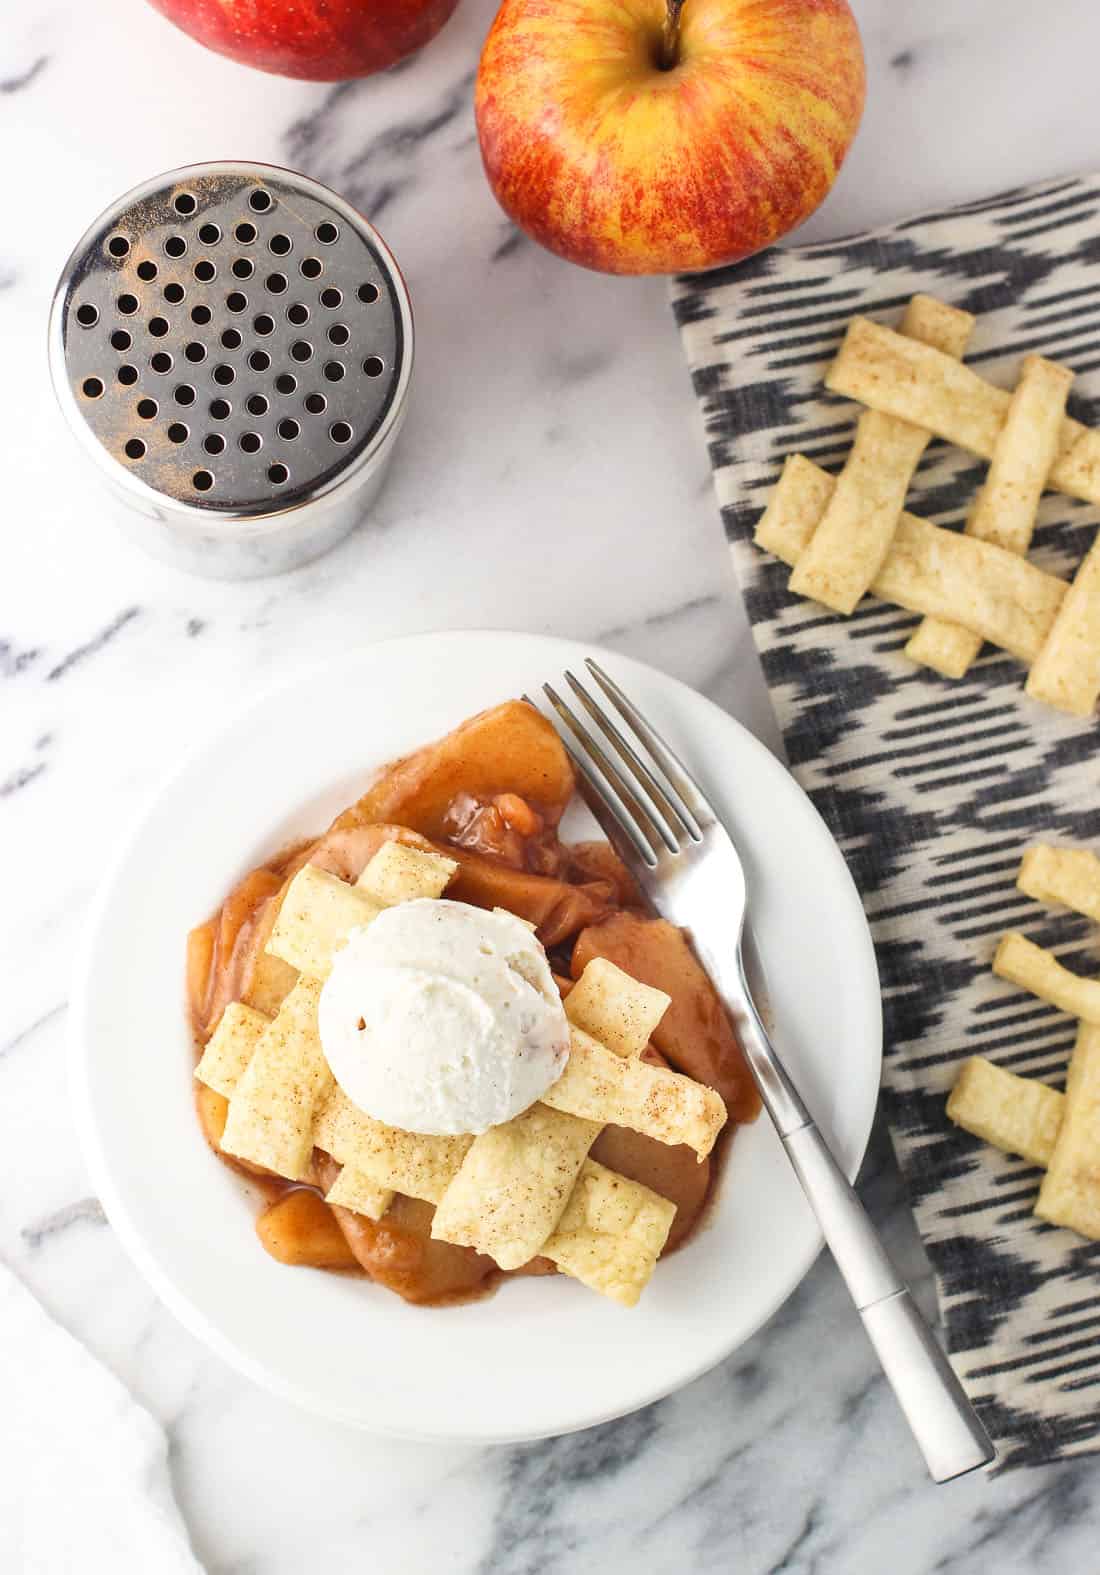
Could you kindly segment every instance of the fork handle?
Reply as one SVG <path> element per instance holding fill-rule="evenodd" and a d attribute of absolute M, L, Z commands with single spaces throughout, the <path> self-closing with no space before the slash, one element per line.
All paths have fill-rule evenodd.
<path fill-rule="evenodd" d="M 784 1145 L 839 1268 L 852 1295 L 868 1335 L 934 1480 L 942 1483 L 991 1462 L 995 1451 L 959 1380 L 894 1267 L 855 1192 L 816 1126 L 810 1122 L 783 1137 Z"/>
<path fill-rule="evenodd" d="M 954 1371 L 914 1303 L 908 1288 L 895 1268 L 854 1189 L 810 1115 L 798 1091 L 774 1049 L 753 1003 L 739 946 L 733 978 L 724 959 L 705 957 L 732 1017 L 763 1102 L 782 1141 L 933 1479 L 941 1483 L 989 1463 L 996 1453 Z"/>

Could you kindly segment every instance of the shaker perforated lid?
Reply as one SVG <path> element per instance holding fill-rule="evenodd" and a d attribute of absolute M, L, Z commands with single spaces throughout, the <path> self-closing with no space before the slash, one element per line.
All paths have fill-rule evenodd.
<path fill-rule="evenodd" d="M 411 361 L 411 313 L 405 284 L 388 248 L 365 220 L 326 187 L 293 172 L 247 163 L 212 163 L 171 171 L 126 194 L 93 224 L 70 258 L 57 289 L 51 322 L 51 364 L 60 399 L 76 429 L 125 488 L 154 494 L 161 507 L 248 519 L 310 502 L 375 467 L 403 412 Z"/>

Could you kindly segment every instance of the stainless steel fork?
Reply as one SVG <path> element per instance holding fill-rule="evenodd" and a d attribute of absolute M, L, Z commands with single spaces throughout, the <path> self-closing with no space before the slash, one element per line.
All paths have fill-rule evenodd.
<path fill-rule="evenodd" d="M 955 1374 L 911 1298 L 847 1178 L 812 1119 L 762 1024 L 747 983 L 742 946 L 747 900 L 744 872 L 736 847 L 688 769 L 613 680 L 592 660 L 586 662 L 591 677 L 632 734 L 634 742 L 576 677 L 567 671 L 565 679 L 599 737 L 549 683 L 543 691 L 575 743 L 568 748 L 577 770 L 581 794 L 656 911 L 687 930 L 732 1019 L 766 1109 L 782 1141 L 934 1480 L 944 1482 L 990 1462 L 995 1453 Z"/>

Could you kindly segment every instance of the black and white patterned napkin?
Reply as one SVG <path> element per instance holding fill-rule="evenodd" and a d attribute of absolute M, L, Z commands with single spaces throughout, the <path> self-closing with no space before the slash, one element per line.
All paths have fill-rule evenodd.
<path fill-rule="evenodd" d="M 755 548 L 751 534 L 788 453 L 799 451 L 834 473 L 842 468 L 859 408 L 825 391 L 822 379 L 851 316 L 862 312 L 894 327 L 913 293 L 931 293 L 980 317 L 967 361 L 993 381 L 1011 387 L 1022 353 L 1037 350 L 1077 371 L 1069 411 L 1090 425 L 1100 424 L 1100 177 L 1058 181 L 832 243 L 764 254 L 734 268 L 673 282 L 673 302 L 704 423 L 723 522 L 792 769 L 832 829 L 861 892 L 876 943 L 885 1015 L 884 1104 L 905 1183 L 935 1272 L 949 1349 L 997 1444 L 1002 1465 L 1032 1464 L 1100 1449 L 1100 1247 L 1032 1217 L 1040 1173 L 952 1127 L 943 1109 L 957 1066 L 972 1053 L 1061 1088 L 1076 1026 L 1069 1018 L 994 978 L 989 966 L 998 937 L 1011 927 L 1056 950 L 1078 973 L 1100 973 L 1100 934 L 1083 919 L 1043 909 L 1018 894 L 1014 878 L 1024 846 L 1041 839 L 1100 846 L 1100 730 L 1028 700 L 1021 665 L 989 648 L 963 681 L 950 682 L 909 664 L 902 650 L 918 618 L 870 598 L 847 620 L 787 593 L 788 568 Z M 976 458 L 935 441 L 919 466 L 906 507 L 943 525 L 960 526 L 985 472 Z M 1069 578 L 1092 542 L 1100 511 L 1059 494 L 1045 494 L 1031 557 L 1043 568 Z"/>

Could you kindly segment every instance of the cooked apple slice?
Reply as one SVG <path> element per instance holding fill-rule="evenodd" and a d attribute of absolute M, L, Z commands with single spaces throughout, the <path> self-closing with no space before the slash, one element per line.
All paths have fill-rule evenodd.
<path fill-rule="evenodd" d="M 243 1003 L 271 1017 L 275 1016 L 282 1003 L 297 981 L 298 970 L 265 949 L 278 916 L 281 903 L 281 893 L 268 899 L 260 906 L 238 941 L 234 958 L 236 988 Z"/>
<path fill-rule="evenodd" d="M 489 799 L 502 792 L 514 793 L 533 805 L 551 828 L 557 824 L 573 792 L 574 780 L 569 760 L 554 728 L 537 710 L 516 699 L 478 714 L 437 742 L 419 750 L 386 769 L 360 800 L 334 822 L 334 829 L 382 821 L 399 823 L 432 839 L 442 835 L 448 808 L 458 793 Z"/>
<path fill-rule="evenodd" d="M 372 1278 L 413 1304 L 443 1305 L 475 1296 L 496 1270 L 492 1260 L 472 1250 L 435 1239 L 432 1235 L 433 1206 L 420 1200 L 399 1196 L 382 1220 L 375 1222 L 356 1215 L 345 1216 L 350 1234 L 349 1243 Z"/>
<path fill-rule="evenodd" d="M 535 925 L 540 941 L 549 949 L 606 916 L 611 907 L 603 885 L 575 886 L 551 876 L 544 876 L 511 867 L 465 849 L 448 847 L 444 850 L 458 862 L 459 869 L 448 890 L 448 897 L 488 909 L 499 907 Z"/>
<path fill-rule="evenodd" d="M 327 1269 L 354 1270 L 360 1266 L 330 1208 L 314 1191 L 296 1187 L 267 1207 L 256 1220 L 257 1234 L 266 1251 L 283 1264 Z"/>
<path fill-rule="evenodd" d="M 260 904 L 280 890 L 282 883 L 281 878 L 264 865 L 248 874 L 232 891 L 220 910 L 217 944 L 217 954 L 220 961 L 227 961 L 233 953 L 241 928 L 251 919 Z"/>
<path fill-rule="evenodd" d="M 613 887 L 617 904 L 622 907 L 644 907 L 644 898 L 633 876 L 608 842 L 601 840 L 590 840 L 571 845 L 568 850 L 571 872 L 574 876 L 581 875 L 586 882 L 606 881 Z"/>
<path fill-rule="evenodd" d="M 578 979 L 589 961 L 598 955 L 610 959 L 632 977 L 667 993 L 672 1002 L 652 1034 L 654 1043 L 675 1069 L 716 1090 L 721 1096 L 732 1120 L 742 1123 L 753 1120 L 759 1111 L 759 1098 L 734 1033 L 714 987 L 692 951 L 683 933 L 669 922 L 623 911 L 580 933 L 573 952 L 571 972 Z"/>
<path fill-rule="evenodd" d="M 205 1031 L 208 998 L 211 986 L 211 971 L 213 966 L 217 932 L 217 917 L 191 929 L 188 935 L 186 953 L 186 975 L 187 993 L 192 1021 L 198 1031 Z"/>
<path fill-rule="evenodd" d="M 331 1210 L 358 1262 L 375 1281 L 415 1304 L 443 1304 L 473 1296 L 495 1272 L 493 1261 L 466 1248 L 431 1239 L 431 1227 L 435 1209 L 427 1202 L 398 1196 L 382 1221 L 376 1221 L 336 1205 Z M 338 1167 L 332 1159 L 321 1155 L 318 1166 L 321 1186 L 331 1188 L 337 1179 Z"/>
<path fill-rule="evenodd" d="M 191 932 L 188 942 L 188 987 L 193 1024 L 202 1037 L 208 1037 L 220 1018 L 228 1001 L 236 995 L 234 957 L 248 930 L 258 908 L 281 887 L 282 879 L 265 866 L 250 872 L 233 890 L 212 919 Z"/>
<path fill-rule="evenodd" d="M 252 938 L 259 918 L 282 887 L 283 877 L 279 872 L 262 865 L 244 877 L 227 897 L 214 920 L 214 944 L 208 959 L 205 985 L 201 993 L 192 995 L 192 1014 L 196 1029 L 204 1039 L 208 1037 L 220 1019 L 227 1004 L 242 995 L 240 981 L 254 947 Z M 198 933 L 194 931 L 196 948 L 203 945 Z M 198 973 L 199 955 L 196 951 L 194 966 Z"/>
<path fill-rule="evenodd" d="M 228 1097 L 201 1083 L 196 1085 L 195 1094 L 197 1112 L 204 1137 L 211 1148 L 216 1152 L 221 1153 L 221 1142 L 228 1112 Z"/>
<path fill-rule="evenodd" d="M 309 866 L 329 872 L 346 882 L 356 882 L 380 848 L 392 841 L 456 863 L 459 868 L 445 890 L 448 898 L 489 909 L 500 907 L 536 926 L 543 945 L 552 946 L 605 917 L 613 906 L 608 895 L 614 884 L 612 877 L 600 871 L 589 885 L 575 885 L 552 876 L 530 873 L 468 849 L 432 842 L 412 831 L 390 824 L 359 824 L 342 818 L 307 852 Z"/>

